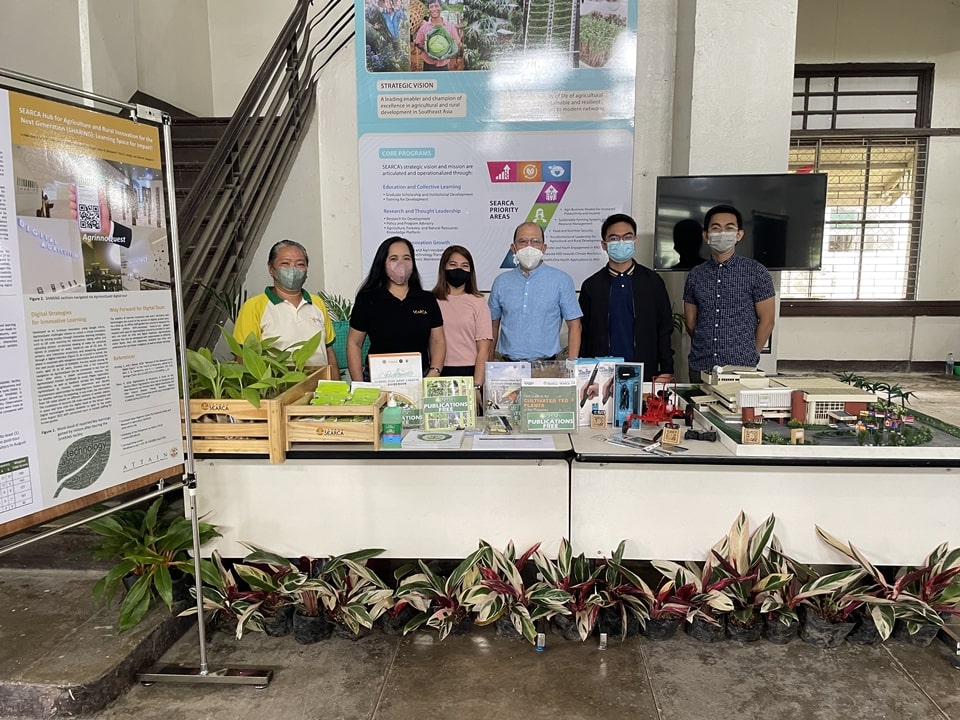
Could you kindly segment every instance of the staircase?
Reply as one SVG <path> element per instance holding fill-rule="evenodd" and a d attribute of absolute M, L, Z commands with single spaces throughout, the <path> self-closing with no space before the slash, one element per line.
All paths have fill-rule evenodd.
<path fill-rule="evenodd" d="M 171 111 L 174 161 L 173 176 L 177 192 L 177 211 L 185 333 L 188 347 L 214 346 L 219 338 L 219 327 L 228 317 L 221 299 L 241 286 L 316 108 L 316 87 L 318 72 L 354 37 L 354 7 L 351 0 L 334 0 L 316 11 L 311 0 L 299 0 L 240 102 L 232 119 L 186 117 Z"/>

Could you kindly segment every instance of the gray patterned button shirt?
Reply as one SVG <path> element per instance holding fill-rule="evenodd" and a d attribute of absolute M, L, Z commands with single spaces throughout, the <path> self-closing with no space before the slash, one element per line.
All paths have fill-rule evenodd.
<path fill-rule="evenodd" d="M 774 296 L 775 292 L 771 275 L 762 264 L 752 259 L 735 254 L 721 264 L 711 259 L 691 269 L 686 279 L 683 301 L 697 306 L 697 318 L 688 362 L 690 371 L 708 371 L 717 365 L 732 365 L 756 367 L 759 361 L 759 353 L 756 348 L 756 330 L 758 322 L 755 304 Z"/>

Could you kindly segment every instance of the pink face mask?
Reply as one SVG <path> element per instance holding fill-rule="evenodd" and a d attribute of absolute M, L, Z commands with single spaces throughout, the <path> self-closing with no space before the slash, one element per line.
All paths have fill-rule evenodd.
<path fill-rule="evenodd" d="M 412 273 L 413 266 L 412 261 L 408 260 L 399 259 L 397 260 L 387 260 L 385 268 L 388 277 L 394 284 L 403 285 L 407 283 Z"/>

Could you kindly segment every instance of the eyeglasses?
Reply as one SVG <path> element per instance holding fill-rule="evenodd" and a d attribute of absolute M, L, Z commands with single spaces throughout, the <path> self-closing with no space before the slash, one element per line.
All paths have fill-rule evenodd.
<path fill-rule="evenodd" d="M 540 247 L 544 244 L 543 240 L 536 238 L 533 239 L 529 238 L 517 238 L 513 243 L 518 247 L 524 247 L 529 246 L 536 247 Z"/>
<path fill-rule="evenodd" d="M 610 243 L 627 242 L 634 241 L 636 237 L 634 233 L 628 233 L 621 236 L 615 235 L 608 235 L 605 242 Z"/>
<path fill-rule="evenodd" d="M 708 229 L 708 232 L 737 232 L 741 229 L 736 225 L 731 223 L 726 225 L 722 227 L 718 224 L 711 224 Z"/>

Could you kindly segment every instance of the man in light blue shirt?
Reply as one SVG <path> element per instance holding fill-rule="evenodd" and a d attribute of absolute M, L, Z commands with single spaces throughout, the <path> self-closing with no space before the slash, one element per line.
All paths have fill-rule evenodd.
<path fill-rule="evenodd" d="M 543 256 L 547 249 L 543 229 L 534 222 L 526 222 L 516 228 L 511 249 L 518 260 L 518 267 L 503 273 L 494 280 L 489 300 L 496 349 L 506 361 L 527 361 L 555 359 L 561 349 L 559 339 L 561 320 L 566 320 L 568 329 L 568 358 L 579 357 L 582 312 L 576 297 L 573 280 L 568 274 L 556 268 L 543 264 Z"/>

